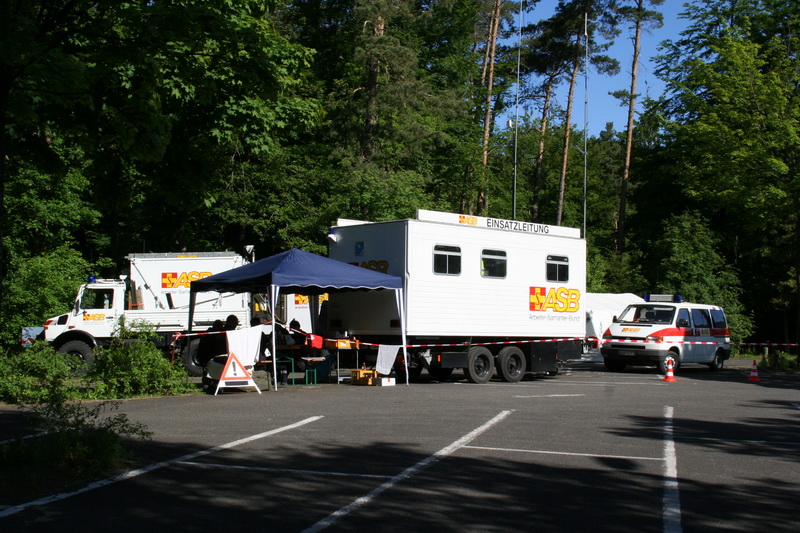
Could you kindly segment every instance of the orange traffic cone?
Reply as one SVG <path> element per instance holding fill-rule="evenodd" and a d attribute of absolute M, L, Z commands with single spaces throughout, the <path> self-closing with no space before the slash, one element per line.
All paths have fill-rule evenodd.
<path fill-rule="evenodd" d="M 663 381 L 668 382 L 677 382 L 677 381 L 674 376 L 672 360 L 670 359 L 667 363 L 667 372 L 666 376 Z"/>
<path fill-rule="evenodd" d="M 757 364 L 756 360 L 753 360 L 752 368 L 751 371 L 750 376 L 748 380 L 750 382 L 760 382 L 759 376 L 758 375 L 758 371 Z"/>

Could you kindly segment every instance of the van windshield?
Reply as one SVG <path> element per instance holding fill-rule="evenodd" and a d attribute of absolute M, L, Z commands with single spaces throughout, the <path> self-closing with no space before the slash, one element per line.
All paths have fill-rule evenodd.
<path fill-rule="evenodd" d="M 669 324 L 672 322 L 675 312 L 674 306 L 647 304 L 629 305 L 619 317 L 619 322 L 630 322 L 660 324 Z"/>

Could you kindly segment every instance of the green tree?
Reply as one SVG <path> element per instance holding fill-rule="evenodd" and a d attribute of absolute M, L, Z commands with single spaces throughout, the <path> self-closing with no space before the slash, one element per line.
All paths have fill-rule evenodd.
<path fill-rule="evenodd" d="M 724 308 L 728 316 L 734 340 L 740 340 L 752 334 L 752 321 L 741 301 L 742 291 L 737 272 L 730 266 L 718 248 L 719 240 L 709 228 L 706 220 L 696 213 L 683 213 L 669 218 L 664 224 L 662 237 L 655 244 L 654 248 L 659 259 L 659 268 L 654 286 L 657 293 L 672 294 L 681 294 L 689 301 L 718 305 Z"/>
<path fill-rule="evenodd" d="M 0 272 L 0 295 L 23 290 L 8 285 L 27 276 L 8 269 L 21 268 L 34 256 L 49 257 L 63 245 L 80 251 L 82 256 L 93 263 L 107 256 L 120 260 L 125 253 L 141 248 L 161 250 L 221 245 L 232 232 L 236 244 L 245 232 L 222 217 L 236 211 L 235 225 L 244 219 L 233 203 L 216 212 L 218 199 L 230 188 L 230 176 L 255 159 L 266 165 L 282 144 L 319 118 L 319 106 L 306 94 L 303 75 L 311 62 L 311 51 L 284 39 L 274 28 L 271 12 L 277 3 L 240 0 L 137 2 L 55 0 L 0 3 Z M 28 291 L 46 290 L 41 283 Z"/>
<path fill-rule="evenodd" d="M 705 213 L 714 214 L 715 226 L 728 237 L 723 242 L 725 253 L 749 277 L 744 284 L 749 289 L 745 299 L 763 318 L 772 315 L 776 300 L 795 312 L 794 335 L 800 335 L 800 291 L 793 273 L 800 272 L 800 180 L 798 173 L 800 162 L 800 95 L 796 89 L 800 80 L 800 39 L 796 31 L 800 18 L 800 7 L 794 3 L 749 0 L 736 2 L 718 1 L 687 6 L 687 15 L 692 23 L 679 40 L 667 44 L 659 72 L 667 82 L 671 97 L 662 99 L 652 113 L 664 116 L 665 152 L 680 169 L 673 177 L 690 200 L 702 205 Z M 787 301 L 785 288 L 794 287 L 794 297 Z"/>

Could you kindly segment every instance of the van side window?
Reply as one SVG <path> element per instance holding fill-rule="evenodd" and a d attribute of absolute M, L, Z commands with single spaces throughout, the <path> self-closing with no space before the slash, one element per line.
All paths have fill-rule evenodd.
<path fill-rule="evenodd" d="M 434 273 L 446 275 L 460 275 L 461 271 L 461 252 L 460 247 L 456 246 L 440 245 L 435 245 L 433 255 L 433 265 Z"/>
<path fill-rule="evenodd" d="M 714 329 L 723 329 L 727 328 L 727 323 L 726 318 L 724 312 L 720 309 L 711 309 L 711 316 Z"/>
<path fill-rule="evenodd" d="M 691 312 L 693 324 L 693 327 L 702 329 L 711 328 L 711 322 L 709 314 L 707 310 L 703 309 L 692 309 Z"/>
<path fill-rule="evenodd" d="M 568 258 L 564 256 L 557 256 L 547 255 L 546 272 L 546 277 L 547 281 L 566 282 L 569 280 L 569 269 Z"/>
<path fill-rule="evenodd" d="M 484 249 L 481 254 L 481 276 L 491 278 L 505 278 L 507 269 L 507 260 L 505 251 L 498 250 Z"/>
<path fill-rule="evenodd" d="M 683 308 L 678 310 L 678 315 L 677 319 L 676 326 L 680 328 L 686 328 L 690 327 L 691 322 L 690 321 L 690 317 L 688 309 Z"/>

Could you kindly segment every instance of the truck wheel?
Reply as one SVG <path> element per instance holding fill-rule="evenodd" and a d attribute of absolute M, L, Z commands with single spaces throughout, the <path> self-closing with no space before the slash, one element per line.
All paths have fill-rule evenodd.
<path fill-rule="evenodd" d="M 659 372 L 666 375 L 668 370 L 668 364 L 671 360 L 672 365 L 673 373 L 676 372 L 679 366 L 679 360 L 678 355 L 674 352 L 670 352 L 665 356 L 658 360 L 658 368 Z"/>
<path fill-rule="evenodd" d="M 724 359 L 724 353 L 722 349 L 718 349 L 715 354 L 712 362 L 708 365 L 711 371 L 717 371 L 723 369 Z"/>
<path fill-rule="evenodd" d="M 444 381 L 448 379 L 451 375 L 454 369 L 452 368 L 443 368 L 439 366 L 429 366 L 428 371 L 431 376 L 437 381 Z"/>
<path fill-rule="evenodd" d="M 204 370 L 204 365 L 199 361 L 198 357 L 200 353 L 199 347 L 201 339 L 195 338 L 189 340 L 186 345 L 184 345 L 181 351 L 181 358 L 184 367 L 189 376 L 195 377 L 199 377 L 203 376 Z"/>
<path fill-rule="evenodd" d="M 489 350 L 484 346 L 470 348 L 468 355 L 468 365 L 464 370 L 466 376 L 469 381 L 473 383 L 486 383 L 491 379 L 494 369 L 494 358 Z"/>
<path fill-rule="evenodd" d="M 626 368 L 627 364 L 625 361 L 617 359 L 611 358 L 604 358 L 604 364 L 607 369 L 612 372 L 621 372 Z"/>
<path fill-rule="evenodd" d="M 93 364 L 94 360 L 92 347 L 87 342 L 75 340 L 67 342 L 60 347 L 58 352 L 74 356 L 83 362 L 89 367 Z"/>
<path fill-rule="evenodd" d="M 526 361 L 523 353 L 517 346 L 508 346 L 501 349 L 497 357 L 498 373 L 502 380 L 511 383 L 519 382 L 524 376 L 526 369 Z"/>

